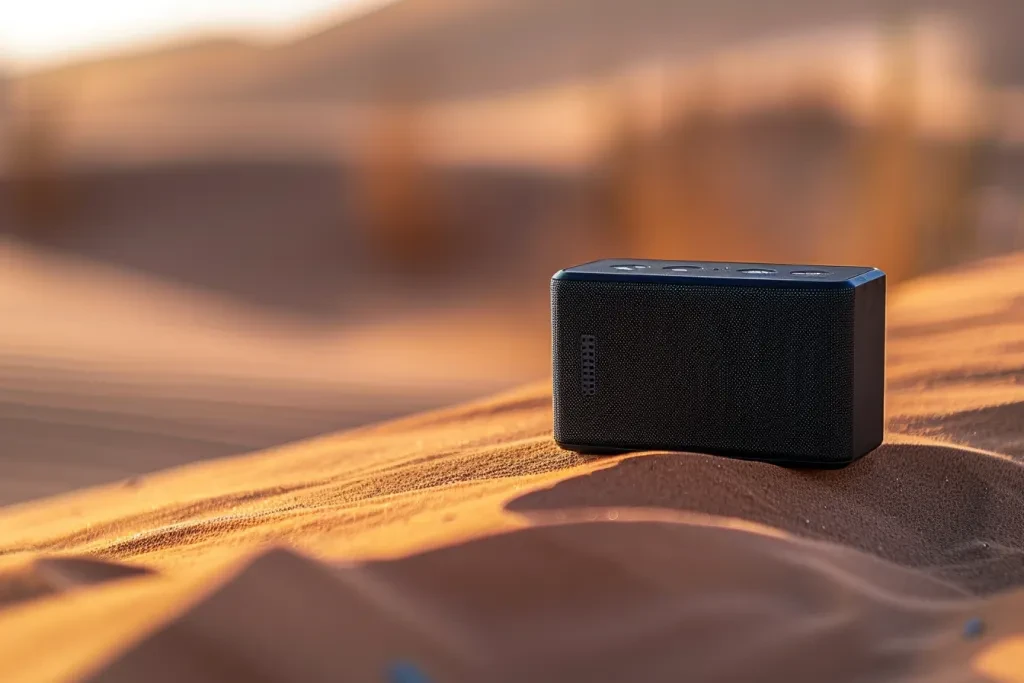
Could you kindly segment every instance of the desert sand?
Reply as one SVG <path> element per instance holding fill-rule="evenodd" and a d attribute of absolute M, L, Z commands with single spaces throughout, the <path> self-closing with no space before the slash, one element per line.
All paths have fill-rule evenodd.
<path fill-rule="evenodd" d="M 179 281 L 93 258 L 31 248 L 0 239 L 0 506 L 137 476 L 199 460 L 242 454 L 313 436 L 485 396 L 546 373 L 544 307 L 529 321 L 509 311 L 505 316 L 480 310 L 481 306 L 417 308 L 417 299 L 401 308 L 390 300 L 366 307 L 387 309 L 389 317 L 353 309 L 334 316 L 287 317 L 210 286 Z M 286 288 L 301 278 L 297 273 L 273 274 L 279 294 L 301 300 L 307 282 Z M 505 362 L 496 365 L 490 354 L 499 354 Z"/>
<path fill-rule="evenodd" d="M 688 453 L 645 453 L 595 459 L 561 451 L 551 441 L 550 391 L 546 383 L 532 384 L 490 399 L 237 457 L 213 460 L 2 509 L 0 522 L 0 681 L 674 681 L 686 680 L 887 681 L 1024 681 L 1024 253 L 906 283 L 891 294 L 888 341 L 887 437 L 882 448 L 841 471 L 811 471 Z"/>

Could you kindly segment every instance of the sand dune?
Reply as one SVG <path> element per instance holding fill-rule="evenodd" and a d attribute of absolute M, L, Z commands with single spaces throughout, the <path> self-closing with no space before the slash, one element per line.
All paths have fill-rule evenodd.
<path fill-rule="evenodd" d="M 0 578 L 0 607 L 5 607 L 15 603 L 57 593 L 61 593 L 79 587 L 103 583 L 109 581 L 152 574 L 147 568 L 109 562 L 87 557 L 62 556 L 64 557 L 43 557 L 7 573 Z"/>
<path fill-rule="evenodd" d="M 621 681 L 735 680 L 1024 681 L 1024 427 L 1024 308 L 1024 255 L 1018 254 L 910 283 L 893 294 L 890 311 L 886 443 L 877 452 L 840 471 L 795 470 L 695 454 L 654 453 L 594 459 L 560 451 L 550 439 L 550 393 L 543 382 L 482 401 L 240 457 L 199 463 L 109 486 L 8 508 L 0 514 L 0 587 L 18 598 L 0 612 L 0 680 L 181 681 Z"/>
<path fill-rule="evenodd" d="M 861 29 L 892 18 L 893 4 L 886 0 L 817 2 L 792 0 L 752 3 L 730 0 L 712 4 L 671 0 L 637 0 L 628 4 L 609 0 L 564 0 L 558 4 L 536 0 L 402 0 L 351 16 L 285 43 L 263 46 L 225 38 L 197 40 L 181 45 L 146 47 L 120 55 L 47 68 L 29 75 L 30 84 L 69 91 L 81 104 L 114 108 L 154 104 L 162 107 L 193 103 L 338 102 L 378 102 L 384 99 L 432 101 L 487 97 L 598 78 L 657 62 L 677 63 L 730 47 L 844 28 Z M 1022 18 L 1019 4 L 1009 0 L 964 3 L 947 0 L 916 0 L 900 4 L 908 16 L 942 15 L 975 40 L 981 69 L 1002 83 L 1020 83 L 1023 77 L 1014 28 Z"/>
<path fill-rule="evenodd" d="M 138 167 L 199 160 L 300 161 L 320 163 L 359 157 L 381 118 L 381 104 L 413 101 L 426 156 L 439 163 L 529 166 L 544 168 L 580 166 L 600 154 L 609 126 L 630 108 L 643 117 L 656 79 L 667 78 L 677 96 L 704 91 L 714 77 L 719 95 L 704 94 L 705 105 L 777 106 L 781 93 L 796 95 L 821 86 L 821 73 L 841 93 L 832 104 L 861 122 L 875 96 L 863 90 L 878 55 L 874 42 L 895 19 L 921 20 L 928 37 L 916 68 L 939 100 L 924 99 L 915 123 L 927 137 L 963 134 L 964 77 L 1012 90 L 1024 80 L 1015 26 L 1023 19 L 1019 3 L 1003 0 L 969 3 L 935 0 L 904 2 L 896 16 L 890 0 L 812 2 L 805 0 L 700 3 L 671 0 L 565 0 L 555 3 L 532 0 L 402 0 L 337 20 L 318 31 L 280 43 L 260 44 L 222 37 L 143 47 L 104 58 L 42 68 L 13 79 L 11 100 L 51 108 L 52 123 L 42 129 L 60 145 L 59 155 L 68 167 Z M 933 60 L 933 37 L 951 55 Z M 988 103 L 996 118 L 1014 118 Z M 652 66 L 664 71 L 652 81 Z"/>
<path fill-rule="evenodd" d="M 542 325 L 525 326 L 513 315 L 503 319 L 474 310 L 407 310 L 384 322 L 352 311 L 316 323 L 277 315 L 198 286 L 175 285 L 139 273 L 65 255 L 39 252 L 0 241 L 0 447 L 0 506 L 117 480 L 130 489 L 136 476 L 190 462 L 232 455 L 485 395 L 545 371 Z M 502 367 L 476 349 L 485 349 L 507 361 Z M 411 333 L 417 335 L 415 348 L 404 348 Z M 523 328 L 536 330 L 524 345 Z"/>
<path fill-rule="evenodd" d="M 434 681 L 678 681 L 682 671 L 699 680 L 742 679 L 750 664 L 734 656 L 737 645 L 790 680 L 828 680 L 831 673 L 843 669 L 853 677 L 903 673 L 919 657 L 922 673 L 935 671 L 944 659 L 930 654 L 936 644 L 958 645 L 957 621 L 978 613 L 976 605 L 949 588 L 860 553 L 728 526 L 686 515 L 654 521 L 638 516 L 630 521 L 545 525 L 391 562 L 336 570 L 278 550 L 256 558 L 230 581 L 96 675 L 95 681 L 218 681 L 259 672 L 268 680 L 361 681 L 388 680 L 386 672 L 414 667 Z M 232 656 L 226 668 L 216 672 L 195 659 L 167 656 L 193 641 L 220 643 Z M 878 639 L 902 638 L 918 641 L 899 654 L 885 651 Z M 675 547 L 702 548 L 696 555 L 664 550 Z M 809 647 L 829 658 L 804 656 Z"/>

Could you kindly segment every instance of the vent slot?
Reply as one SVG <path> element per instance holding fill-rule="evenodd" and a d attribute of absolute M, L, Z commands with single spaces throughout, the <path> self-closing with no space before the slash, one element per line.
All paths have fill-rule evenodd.
<path fill-rule="evenodd" d="M 592 335 L 581 335 L 581 370 L 582 374 L 581 379 L 582 393 L 586 396 L 593 396 L 596 392 L 596 356 L 595 337 Z"/>

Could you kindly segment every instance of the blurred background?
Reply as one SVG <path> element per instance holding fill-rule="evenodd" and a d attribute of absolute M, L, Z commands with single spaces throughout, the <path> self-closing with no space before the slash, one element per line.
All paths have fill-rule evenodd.
<path fill-rule="evenodd" d="M 964 260 L 1024 248 L 1024 8 L 1018 0 L 782 0 L 697 2 L 690 0 L 164 0 L 151 2 L 36 0 L 0 7 L 0 505 L 119 479 L 199 459 L 229 455 L 474 397 L 549 375 L 548 279 L 561 266 L 608 256 L 868 264 L 885 268 L 893 283 Z"/>

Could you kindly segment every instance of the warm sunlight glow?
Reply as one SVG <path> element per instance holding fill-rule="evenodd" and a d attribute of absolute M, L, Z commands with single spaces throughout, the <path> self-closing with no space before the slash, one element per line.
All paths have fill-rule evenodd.
<path fill-rule="evenodd" d="M 111 50 L 150 40 L 164 40 L 197 32 L 223 32 L 238 31 L 279 34 L 318 19 L 380 3 L 381 0 L 147 0 L 31 0 L 27 2 L 0 4 L 0 60 L 24 64 L 58 61 L 74 56 Z"/>

